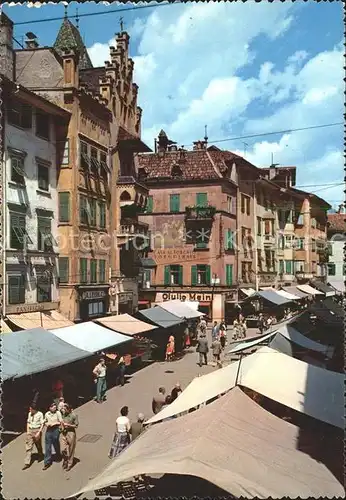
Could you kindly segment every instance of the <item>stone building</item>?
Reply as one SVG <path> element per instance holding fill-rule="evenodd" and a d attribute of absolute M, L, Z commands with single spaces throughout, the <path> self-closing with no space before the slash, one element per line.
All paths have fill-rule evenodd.
<path fill-rule="evenodd" d="M 346 266 L 345 262 L 346 222 L 345 206 L 341 205 L 337 213 L 332 213 L 328 214 L 328 221 L 327 228 L 329 257 L 328 264 L 327 281 L 340 292 L 345 292 Z"/>
<path fill-rule="evenodd" d="M 138 86 L 132 81 L 133 61 L 128 57 L 129 37 L 124 31 L 116 37 L 117 48 L 110 47 L 110 60 L 102 67 L 93 67 L 78 29 L 65 17 L 53 47 L 40 47 L 37 38 L 28 39 L 25 50 L 16 50 L 16 69 L 20 83 L 49 100 L 70 111 L 71 118 L 58 177 L 59 205 L 59 228 L 61 248 L 60 266 L 61 310 L 72 321 L 82 321 L 105 315 L 109 310 L 117 313 L 121 302 L 128 313 L 137 308 L 137 277 L 132 275 L 128 277 L 121 272 L 121 246 L 130 246 L 129 235 L 119 237 L 122 219 L 119 201 L 124 191 L 130 194 L 131 202 L 139 209 L 145 207 L 147 192 L 131 175 L 134 152 L 150 150 L 140 141 L 141 125 L 141 110 L 137 105 Z M 136 224 L 136 211 L 132 211 L 127 217 Z M 122 189 L 125 169 L 126 189 Z"/>

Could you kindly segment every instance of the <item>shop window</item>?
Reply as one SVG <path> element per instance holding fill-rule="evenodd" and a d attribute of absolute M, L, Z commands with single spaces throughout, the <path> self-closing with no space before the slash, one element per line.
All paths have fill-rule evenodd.
<path fill-rule="evenodd" d="M 48 166 L 41 163 L 38 163 L 37 167 L 38 187 L 40 189 L 44 191 L 49 191 L 49 168 Z"/>
<path fill-rule="evenodd" d="M 9 103 L 7 116 L 8 122 L 12 125 L 25 129 L 32 129 L 32 107 L 20 101 L 16 100 L 11 100 Z"/>
<path fill-rule="evenodd" d="M 97 260 L 95 259 L 91 259 L 90 262 L 90 282 L 93 283 L 97 283 Z"/>
<path fill-rule="evenodd" d="M 25 179 L 24 160 L 25 162 L 24 156 L 11 155 L 11 181 L 18 184 L 23 185 L 25 185 Z"/>
<path fill-rule="evenodd" d="M 47 217 L 37 217 L 37 226 L 38 232 L 37 239 L 38 237 L 37 246 L 38 250 L 48 252 L 53 250 L 53 246 L 55 242 L 52 234 L 51 227 L 51 219 Z"/>
<path fill-rule="evenodd" d="M 99 227 L 103 229 L 107 228 L 106 227 L 106 203 L 104 202 L 99 202 Z"/>
<path fill-rule="evenodd" d="M 327 264 L 328 270 L 328 276 L 335 276 L 336 274 L 336 264 L 334 263 L 329 263 Z"/>
<path fill-rule="evenodd" d="M 81 258 L 80 261 L 80 283 L 85 284 L 88 282 L 88 267 L 87 262 L 88 262 L 86 258 Z"/>
<path fill-rule="evenodd" d="M 52 289 L 51 282 L 51 277 L 45 274 L 42 274 L 37 276 L 37 302 L 51 302 L 51 287 Z"/>
<path fill-rule="evenodd" d="M 233 284 L 233 265 L 231 264 L 226 264 L 226 285 L 228 286 L 232 286 Z"/>
<path fill-rule="evenodd" d="M 60 192 L 59 195 L 59 222 L 65 222 L 65 223 L 70 221 L 70 193 L 68 192 Z"/>
<path fill-rule="evenodd" d="M 196 203 L 197 207 L 206 207 L 208 206 L 208 202 L 207 193 L 197 193 L 196 196 Z"/>
<path fill-rule="evenodd" d="M 44 139 L 49 141 L 50 137 L 50 116 L 45 112 L 39 111 L 41 110 L 36 110 L 36 135 Z"/>
<path fill-rule="evenodd" d="M 59 257 L 59 282 L 62 283 L 68 283 L 69 281 L 69 258 L 67 257 Z"/>
<path fill-rule="evenodd" d="M 10 247 L 19 250 L 23 250 L 27 243 L 32 244 L 32 241 L 27 232 L 26 227 L 26 219 L 25 215 L 12 213 L 10 215 Z"/>
<path fill-rule="evenodd" d="M 171 265 L 169 266 L 165 266 L 165 275 L 164 277 L 165 285 L 182 285 L 183 283 L 183 266 L 181 265 Z"/>
<path fill-rule="evenodd" d="M 211 281 L 211 273 L 210 266 L 208 265 L 194 265 L 192 266 L 191 267 L 191 284 L 194 285 L 209 285 Z"/>
<path fill-rule="evenodd" d="M 25 303 L 25 279 L 23 275 L 8 276 L 8 304 L 21 304 Z"/>
<path fill-rule="evenodd" d="M 93 316 L 100 315 L 105 313 L 105 309 L 104 304 L 103 302 L 92 302 L 88 304 L 88 312 L 89 316 Z"/>
<path fill-rule="evenodd" d="M 178 194 L 174 194 L 170 195 L 170 212 L 171 212 L 175 213 L 180 211 L 180 195 Z"/>
<path fill-rule="evenodd" d="M 106 260 L 99 260 L 99 283 L 105 283 L 106 281 Z"/>

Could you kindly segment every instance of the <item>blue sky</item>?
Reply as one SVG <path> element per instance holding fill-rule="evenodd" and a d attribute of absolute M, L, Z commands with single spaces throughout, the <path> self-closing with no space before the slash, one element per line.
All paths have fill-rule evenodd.
<path fill-rule="evenodd" d="M 130 52 L 135 61 L 135 79 L 139 86 L 139 103 L 143 109 L 143 138 L 151 146 L 156 135 L 162 127 L 174 141 L 187 146 L 204 135 L 204 125 L 208 123 L 208 134 L 211 142 L 247 135 L 339 122 L 343 122 L 343 30 L 341 2 L 292 2 L 256 3 L 250 1 L 242 3 L 177 4 L 109 14 L 118 5 L 83 4 L 69 3 L 68 14 L 75 15 L 77 5 L 80 14 L 103 11 L 108 15 L 80 18 L 80 29 L 94 64 L 101 65 L 108 56 L 108 47 L 119 28 L 119 17 L 123 17 L 125 28 L 131 36 Z M 343 185 L 335 185 L 343 182 L 343 127 L 326 128 L 216 143 L 221 147 L 243 154 L 246 141 L 246 158 L 259 166 L 267 166 L 273 153 L 275 162 L 285 165 L 297 165 L 297 185 L 306 190 L 315 192 L 335 206 L 344 200 Z M 39 8 L 23 6 L 4 7 L 4 11 L 17 23 L 64 15 L 64 6 L 60 5 L 43 5 Z M 40 45 L 49 45 L 53 43 L 61 21 L 16 25 L 15 36 L 21 43 L 27 31 L 32 31 L 38 36 Z"/>

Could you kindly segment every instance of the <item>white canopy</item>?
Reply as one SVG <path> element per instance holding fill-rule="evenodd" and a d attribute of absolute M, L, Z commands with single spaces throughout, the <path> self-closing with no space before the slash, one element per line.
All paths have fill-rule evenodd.
<path fill-rule="evenodd" d="M 290 300 L 301 300 L 301 298 L 296 295 L 294 295 L 290 293 L 283 290 L 276 290 L 277 293 L 285 298 L 289 299 Z"/>
<path fill-rule="evenodd" d="M 182 318 L 191 319 L 195 319 L 204 316 L 204 314 L 194 309 L 185 302 L 178 300 L 168 301 L 161 302 L 156 306 L 162 308 L 173 314 L 178 317 Z"/>
<path fill-rule="evenodd" d="M 256 290 L 252 288 L 240 288 L 241 292 L 242 292 L 249 297 L 253 295 L 255 292 L 256 294 Z"/>
<path fill-rule="evenodd" d="M 101 489 L 142 474 L 152 475 L 159 474 L 180 474 L 203 478 L 236 497 L 257 498 L 301 498 L 336 497 L 345 495 L 341 485 L 333 475 L 324 465 L 297 448 L 299 429 L 266 411 L 242 392 L 238 387 L 220 399 L 196 412 L 151 428 L 141 435 L 110 463 L 108 467 L 74 496 Z"/>
<path fill-rule="evenodd" d="M 297 330 L 290 325 L 284 325 L 278 329 L 276 333 L 284 337 L 291 342 L 312 351 L 319 352 L 330 358 L 333 356 L 334 348 L 331 346 L 321 344 L 309 338 L 302 334 Z"/>
<path fill-rule="evenodd" d="M 63 328 L 51 330 L 51 333 L 67 343 L 85 351 L 93 353 L 112 347 L 131 340 L 133 340 L 127 336 L 103 327 L 91 321 Z"/>
<path fill-rule="evenodd" d="M 319 295 L 324 295 L 323 292 L 321 292 L 314 288 L 309 285 L 305 284 L 306 285 L 297 285 L 297 288 L 302 291 L 310 295 L 314 295 L 312 296 Z"/>
<path fill-rule="evenodd" d="M 317 367 L 283 354 L 268 347 L 262 347 L 255 353 L 243 359 L 211 373 L 194 379 L 175 401 L 147 421 L 146 424 L 158 422 L 196 407 L 235 387 L 239 364 L 238 384 L 253 390 L 277 402 L 322 421 L 326 422 L 338 427 L 344 428 L 343 410 L 344 406 L 344 375 Z"/>
<path fill-rule="evenodd" d="M 260 345 L 261 343 L 266 341 L 276 335 L 277 335 L 277 331 L 272 331 L 272 332 L 262 335 L 257 338 L 253 340 L 241 342 L 230 350 L 227 352 L 232 353 L 237 353 L 248 349 L 257 345 Z"/>

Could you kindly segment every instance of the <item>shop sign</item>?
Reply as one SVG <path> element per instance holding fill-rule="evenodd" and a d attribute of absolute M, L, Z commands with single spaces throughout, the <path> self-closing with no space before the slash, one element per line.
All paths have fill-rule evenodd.
<path fill-rule="evenodd" d="M 127 303 L 132 301 L 133 297 L 132 291 L 128 293 L 119 293 L 118 296 L 118 303 Z"/>
<path fill-rule="evenodd" d="M 199 258 L 197 253 L 187 248 L 168 248 L 166 249 L 161 249 L 155 250 L 154 255 L 154 260 L 157 262 L 182 262 L 186 260 L 191 261 L 196 260 Z"/>
<path fill-rule="evenodd" d="M 15 305 L 7 305 L 6 308 L 6 313 L 11 314 L 31 313 L 34 312 L 41 312 L 54 309 L 57 309 L 58 305 L 58 303 L 54 302 L 48 302 L 46 303 L 27 304 Z"/>
<path fill-rule="evenodd" d="M 87 300 L 85 301 L 91 300 L 104 299 L 102 298 L 106 297 L 106 291 L 102 290 L 92 290 L 88 291 L 82 292 L 81 296 L 81 300 Z"/>
<path fill-rule="evenodd" d="M 190 301 L 207 302 L 211 302 L 212 300 L 212 294 L 205 293 L 191 292 L 179 293 L 181 292 L 166 292 L 168 293 L 156 294 L 160 296 L 156 298 L 156 302 L 159 302 L 160 297 L 161 294 L 161 297 L 162 301 L 177 300 L 186 301 L 184 300 Z"/>

